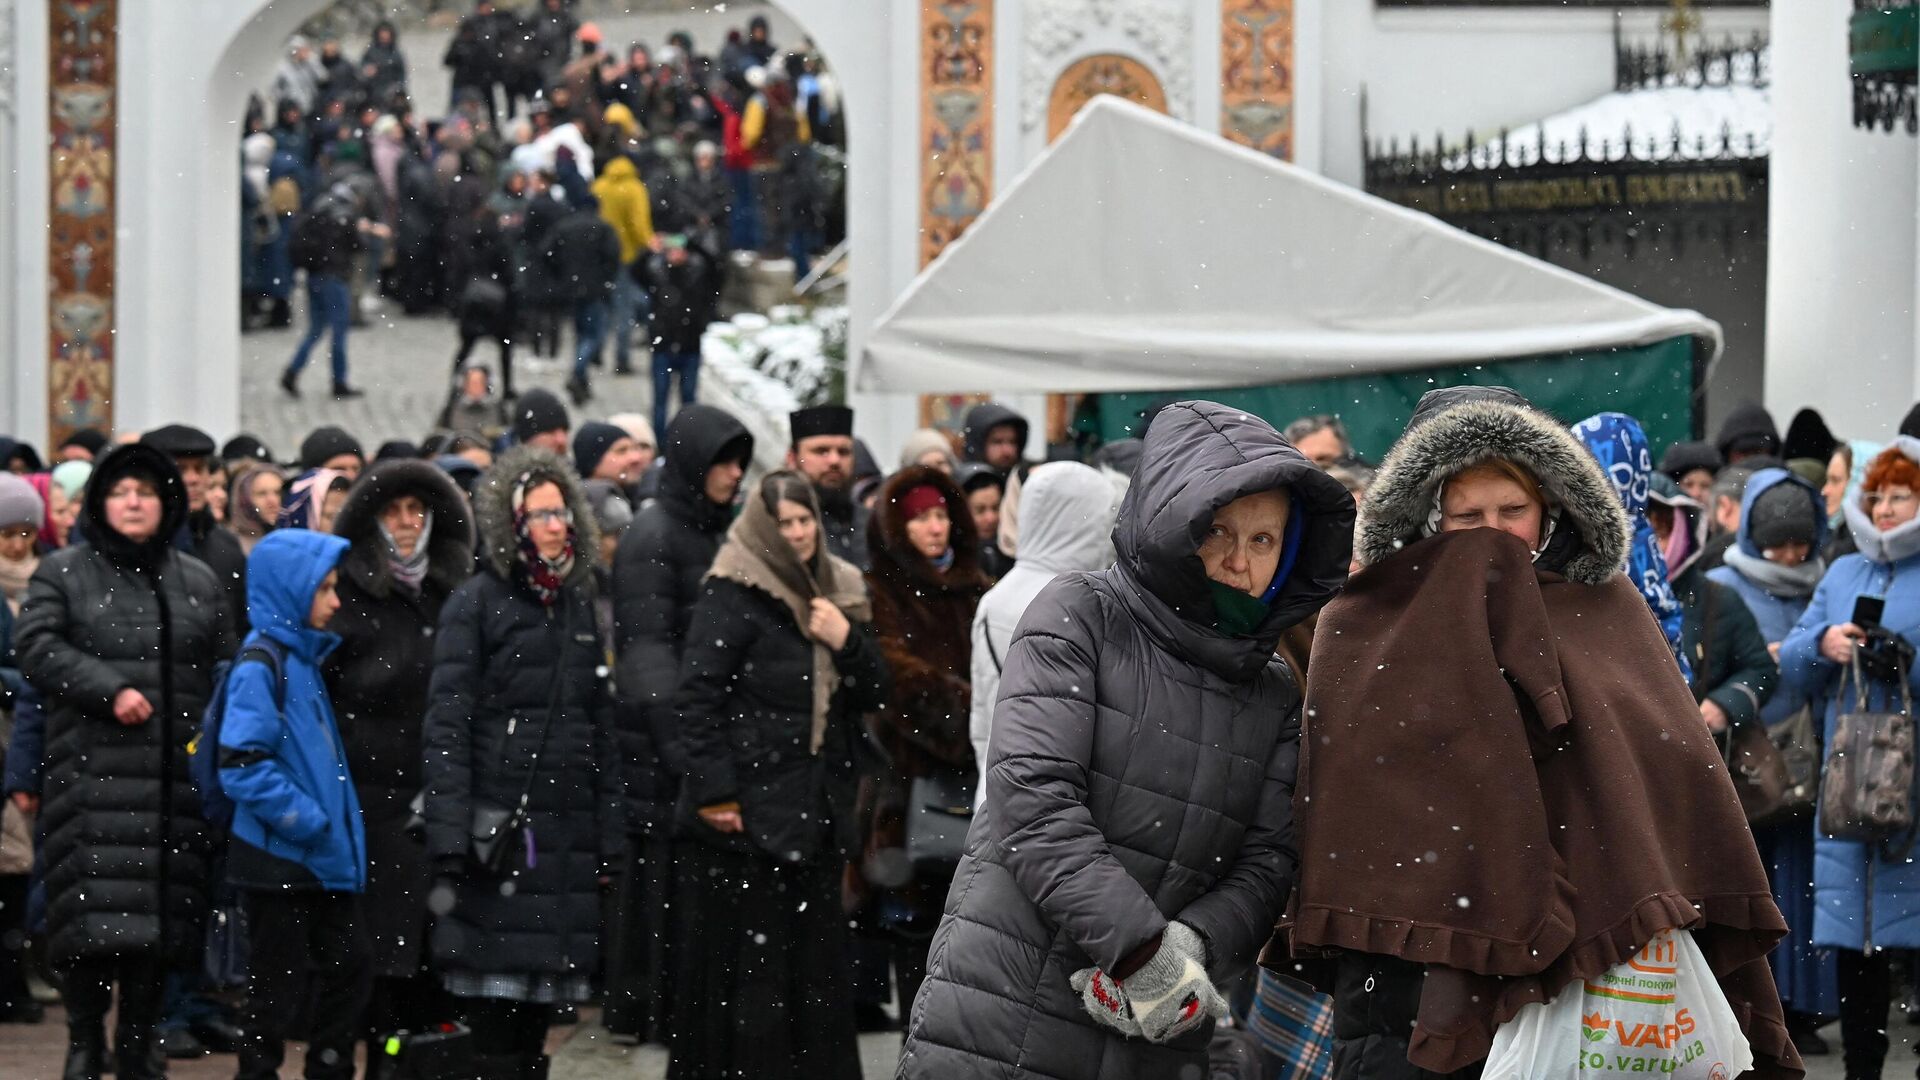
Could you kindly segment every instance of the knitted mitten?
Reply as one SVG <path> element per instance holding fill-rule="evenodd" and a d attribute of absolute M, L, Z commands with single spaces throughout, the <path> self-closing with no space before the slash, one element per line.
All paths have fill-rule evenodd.
<path fill-rule="evenodd" d="M 1143 1036 L 1156 1043 L 1167 1043 L 1203 1025 L 1208 1017 L 1223 1018 L 1228 1010 L 1227 1003 L 1212 985 L 1204 969 L 1206 954 L 1204 942 L 1195 931 L 1180 922 L 1169 922 L 1160 947 L 1151 959 L 1122 983 L 1124 995 Z"/>
<path fill-rule="evenodd" d="M 1140 1026 L 1135 1021 L 1119 983 L 1096 967 L 1087 967 L 1071 975 L 1070 986 L 1081 994 L 1083 1007 L 1098 1023 L 1114 1030 L 1126 1037 L 1138 1037 L 1142 1034 Z"/>

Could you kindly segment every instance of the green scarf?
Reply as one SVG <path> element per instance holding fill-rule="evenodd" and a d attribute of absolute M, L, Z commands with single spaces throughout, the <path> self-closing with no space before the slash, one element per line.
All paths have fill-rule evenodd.
<path fill-rule="evenodd" d="M 1212 598 L 1216 616 L 1215 629 L 1231 637 L 1241 637 L 1249 635 L 1257 629 L 1269 613 L 1269 604 L 1259 598 L 1210 579 L 1207 584 Z"/>

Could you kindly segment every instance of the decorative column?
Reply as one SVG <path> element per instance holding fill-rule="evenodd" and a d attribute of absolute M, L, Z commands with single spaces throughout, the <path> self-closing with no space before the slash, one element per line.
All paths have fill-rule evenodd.
<path fill-rule="evenodd" d="M 993 0 L 922 0 L 922 97 L 921 266 L 928 264 L 969 226 L 985 208 L 992 196 L 992 126 Z"/>
<path fill-rule="evenodd" d="M 1294 0 L 1222 0 L 1221 33 L 1222 108 L 1220 129 L 1222 136 L 1289 161 L 1293 156 L 1294 118 Z"/>
<path fill-rule="evenodd" d="M 920 266 L 928 265 L 984 211 L 992 196 L 992 128 L 993 0 L 921 0 L 921 107 Z M 966 410 L 990 395 L 921 395 L 920 425 L 957 433 Z"/>
<path fill-rule="evenodd" d="M 112 430 L 112 384 L 115 349 L 113 304 L 117 0 L 49 0 L 49 267 L 48 445 L 56 445 L 78 427 Z"/>

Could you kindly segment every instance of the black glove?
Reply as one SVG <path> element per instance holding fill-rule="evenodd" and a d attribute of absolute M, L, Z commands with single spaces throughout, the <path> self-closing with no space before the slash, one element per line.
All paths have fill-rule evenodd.
<path fill-rule="evenodd" d="M 1859 653 L 1862 671 L 1867 677 L 1897 686 L 1906 680 L 1913 669 L 1916 653 L 1915 647 L 1902 636 L 1880 627 L 1872 627 L 1867 632 L 1867 638 L 1861 645 Z"/>

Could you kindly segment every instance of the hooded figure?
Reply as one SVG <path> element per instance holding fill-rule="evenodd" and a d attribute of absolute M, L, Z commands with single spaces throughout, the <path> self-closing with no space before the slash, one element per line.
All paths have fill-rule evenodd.
<path fill-rule="evenodd" d="M 1035 467 L 1023 486 L 1020 508 L 1021 559 L 980 601 L 972 625 L 970 736 L 977 760 L 983 768 L 988 758 L 989 735 L 1003 667 L 1022 615 L 1044 586 L 1062 574 L 1104 569 L 1113 562 L 1112 524 L 1117 508 L 1115 487 L 1102 472 L 1077 463 L 1050 463 Z M 976 791 L 976 806 L 984 796 L 984 785 Z"/>
<path fill-rule="evenodd" d="M 1781 451 L 1781 440 L 1773 416 L 1757 402 L 1747 402 L 1737 406 L 1727 415 L 1715 437 L 1715 447 L 1728 465 L 1738 464 L 1741 459 L 1756 456 L 1775 456 Z"/>
<path fill-rule="evenodd" d="M 659 1022 L 671 997 L 667 988 L 668 940 L 673 933 L 668 898 L 673 886 L 670 834 L 683 764 L 679 741 L 681 726 L 674 699 L 695 605 L 707 591 L 704 581 L 732 519 L 733 501 L 716 502 L 708 496 L 708 475 L 724 464 L 744 466 L 752 459 L 753 438 L 737 419 L 720 409 L 693 403 L 676 412 L 661 441 L 662 462 L 650 473 L 657 495 L 636 513 L 616 547 L 613 571 L 613 608 L 620 721 L 620 764 L 625 778 L 629 863 L 618 905 L 616 948 L 609 954 L 606 1024 L 621 1034 L 642 1035 L 650 1019 Z"/>
<path fill-rule="evenodd" d="M 545 1075 L 544 1034 L 552 1004 L 585 1001 L 599 966 L 600 880 L 621 866 L 620 781 L 604 645 L 596 631 L 594 609 L 597 532 L 581 483 L 564 460 L 538 447 L 521 446 L 504 453 L 480 484 L 473 503 L 484 569 L 456 589 L 441 611 L 422 740 L 427 852 L 434 864 L 438 902 L 430 940 L 434 968 L 473 1028 L 480 1075 Z M 519 806 L 524 791 L 526 823 L 500 876 L 475 863 L 471 852 L 475 811 Z M 542 554 L 527 501 L 551 486 L 560 491 L 567 540 L 558 557 Z"/>
<path fill-rule="evenodd" d="M 706 495 L 708 470 L 723 462 L 750 462 L 753 441 L 745 426 L 728 413 L 699 403 L 681 408 L 666 431 L 658 497 L 639 511 L 619 542 L 614 565 L 614 597 L 620 694 L 624 708 L 639 712 L 621 725 L 628 776 L 629 827 L 638 832 L 667 825 L 674 799 L 677 749 L 671 704 L 694 603 L 705 591 L 702 584 L 733 516 L 731 503 L 717 504 Z"/>
<path fill-rule="evenodd" d="M 963 427 L 963 457 L 965 461 L 987 463 L 987 440 L 994 429 L 1004 426 L 1013 427 L 1019 452 L 1023 454 L 1030 434 L 1030 426 L 1026 418 L 1006 406 L 993 402 L 973 406 L 966 414 Z M 995 466 L 1004 475 L 1011 467 Z"/>
<path fill-rule="evenodd" d="M 1904 696 L 1894 680 L 1868 675 L 1858 689 L 1847 665 L 1834 662 L 1822 646 L 1824 637 L 1852 623 L 1861 597 L 1878 597 L 1884 603 L 1878 624 L 1910 645 L 1920 638 L 1920 518 L 1880 528 L 1865 505 L 1869 497 L 1890 488 L 1920 489 L 1920 440 L 1902 435 L 1869 462 L 1861 496 L 1848 499 L 1842 509 L 1859 551 L 1833 561 L 1779 652 L 1784 684 L 1820 703 L 1824 747 L 1833 750 L 1836 719 L 1844 710 L 1901 711 Z M 1815 839 L 1813 943 L 1818 947 L 1838 950 L 1843 1033 L 1849 1072 L 1875 1076 L 1887 1052 L 1885 1012 L 1876 987 L 1886 984 L 1886 950 L 1920 948 L 1920 860 L 1882 855 L 1874 845 L 1817 835 Z M 1914 664 L 1907 665 L 1909 692 L 1915 684 Z"/>
<path fill-rule="evenodd" d="M 1303 808 L 1295 948 L 1338 950 L 1334 1076 L 1370 1080 L 1452 1073 L 1475 1076 L 1500 1022 L 1628 959 L 1663 929 L 1691 929 L 1741 1020 L 1762 1077 L 1800 1074 L 1764 957 L 1785 931 L 1722 759 L 1642 595 L 1621 573 L 1634 535 L 1613 485 L 1573 435 L 1509 390 L 1430 393 L 1381 468 L 1360 515 L 1355 552 L 1363 568 L 1320 617 L 1309 683 L 1297 805 Z M 1529 479 L 1531 511 L 1550 534 L 1541 543 L 1519 535 L 1505 511 L 1492 519 L 1466 501 L 1449 517 L 1438 512 L 1454 480 L 1479 466 Z"/>
<path fill-rule="evenodd" d="M 1599 413 L 1573 426 L 1573 432 L 1600 464 L 1622 504 L 1633 532 L 1624 568 L 1659 623 L 1683 673 L 1692 679 L 1692 667 L 1681 645 L 1683 610 L 1668 580 L 1664 553 L 1647 518 L 1648 484 L 1653 467 L 1648 442 L 1638 421 L 1620 412 Z"/>
<path fill-rule="evenodd" d="M 326 678 L 365 823 L 368 874 L 365 925 L 373 945 L 374 977 L 403 980 L 420 972 L 425 956 L 431 867 L 422 842 L 407 831 L 411 801 L 422 786 L 421 742 L 440 615 L 449 596 L 473 574 L 475 538 L 466 500 L 449 475 L 425 461 L 396 460 L 376 463 L 352 489 L 334 524 L 334 532 L 351 546 L 339 564 L 339 609 L 329 628 L 341 641 L 326 663 Z M 419 527 L 412 550 L 403 554 L 382 516 L 390 507 L 409 497 L 425 512 L 416 520 L 395 523 L 404 530 Z M 372 1030 L 390 1031 L 445 1017 L 375 1017 Z"/>
<path fill-rule="evenodd" d="M 188 745 L 198 733 L 216 662 L 232 653 L 231 623 L 223 608 L 224 592 L 210 569 L 168 543 L 188 521 L 187 491 L 171 458 L 151 446 L 131 445 L 108 452 L 95 470 L 84 501 L 89 541 L 47 555 L 32 580 L 14 635 L 20 670 L 46 701 L 45 770 L 41 816 L 49 960 L 67 973 L 71 1051 L 98 1070 L 104 1055 L 103 1021 L 119 982 L 119 1076 L 151 1077 L 147 1057 L 160 1008 L 160 975 L 167 965 L 199 964 L 209 868 L 209 844 L 189 769 Z M 143 499 L 144 524 L 152 529 L 139 540 L 117 529 L 107 505 L 118 484 L 137 478 L 158 498 Z M 126 724 L 115 719 L 130 693 L 144 700 L 146 719 Z"/>
<path fill-rule="evenodd" d="M 1354 509 L 1349 495 L 1261 420 L 1210 402 L 1182 402 L 1160 413 L 1113 532 L 1118 562 L 1108 570 L 1060 575 L 1033 599 L 1007 653 L 988 760 L 985 802 L 974 820 L 904 1047 L 900 1075 L 905 1078 L 1037 1076 L 1115 1080 L 1205 1075 L 1211 1021 L 1162 1045 L 1097 1024 L 1069 977 L 1092 967 L 1126 985 L 1184 938 L 1215 986 L 1246 972 L 1286 904 L 1295 873 L 1292 805 L 1301 694 L 1285 664 L 1274 655 L 1282 631 L 1322 606 L 1341 586 L 1350 556 Z M 1229 608 L 1198 554 L 1224 508 L 1245 496 L 1290 492 L 1289 543 L 1264 599 L 1241 593 L 1245 606 Z"/>

